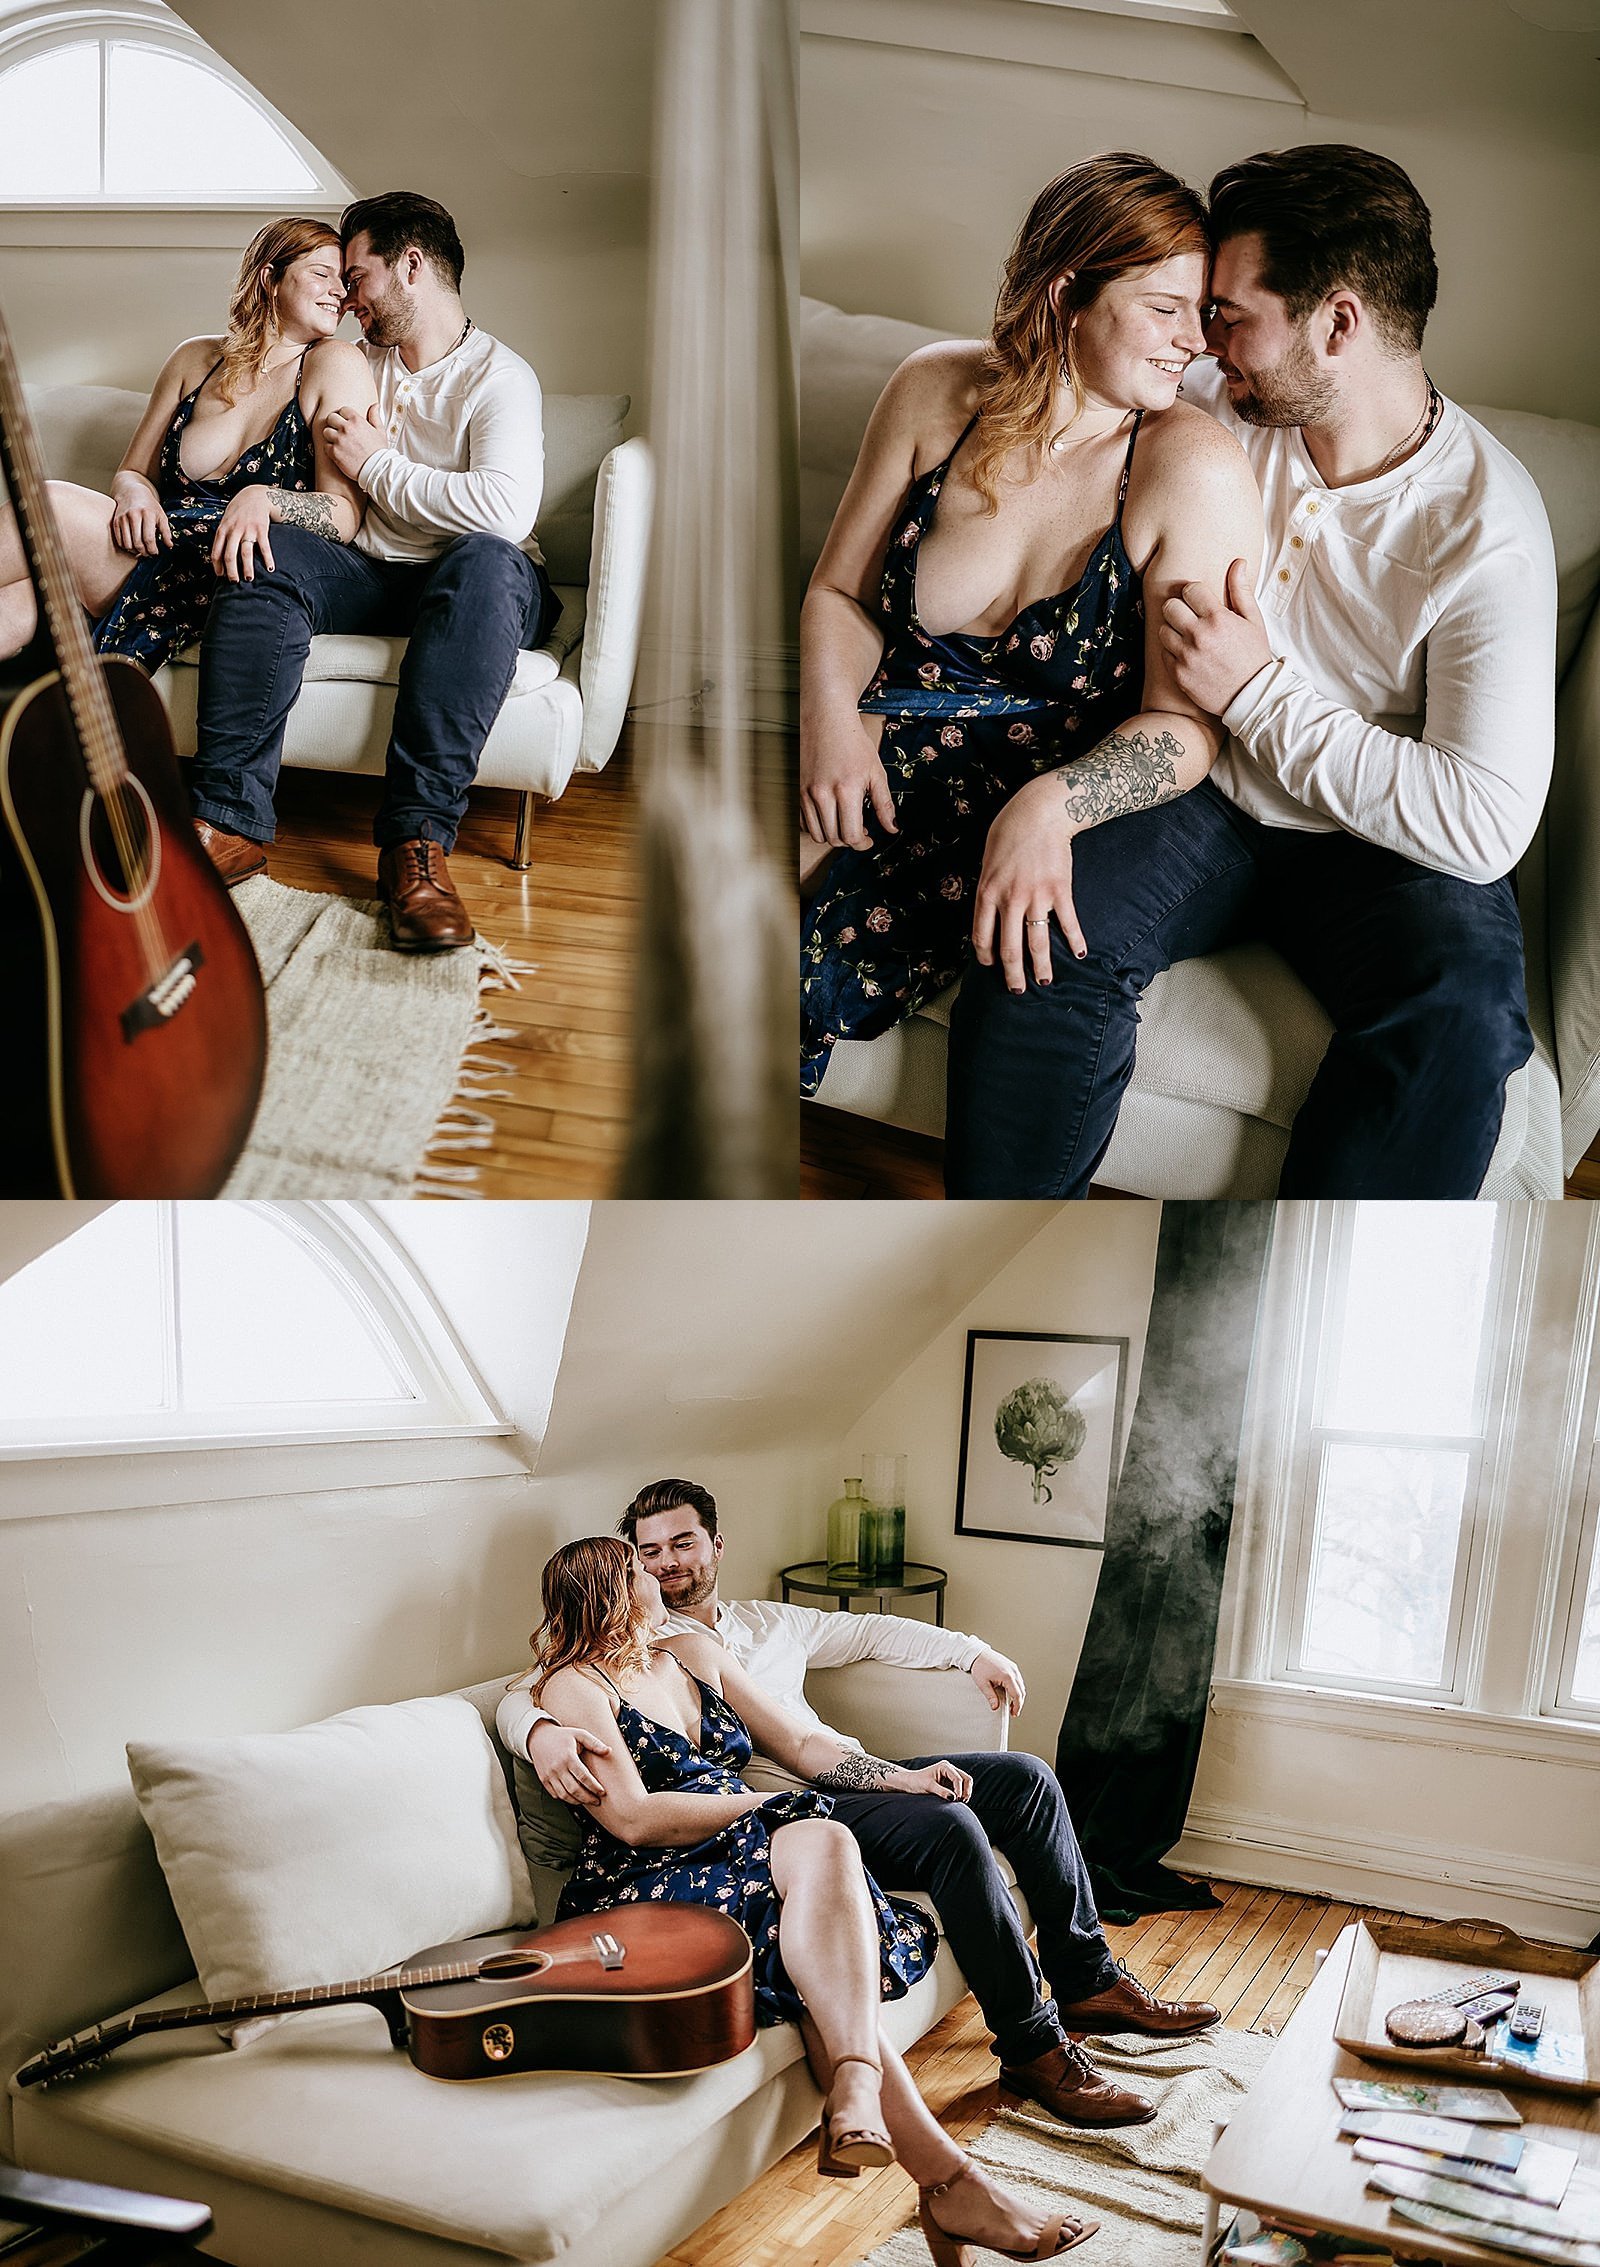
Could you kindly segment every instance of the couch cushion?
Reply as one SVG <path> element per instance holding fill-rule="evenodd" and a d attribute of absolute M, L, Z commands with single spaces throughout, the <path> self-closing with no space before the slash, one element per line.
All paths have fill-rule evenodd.
<path fill-rule="evenodd" d="M 130 1773 L 204 1990 L 211 1998 L 242 1996 L 345 1980 L 391 1966 L 426 1945 L 532 1921 L 533 1902 L 499 1758 L 476 1709 L 457 1694 L 354 1709 L 301 1730 L 216 1739 L 129 1745 Z"/>

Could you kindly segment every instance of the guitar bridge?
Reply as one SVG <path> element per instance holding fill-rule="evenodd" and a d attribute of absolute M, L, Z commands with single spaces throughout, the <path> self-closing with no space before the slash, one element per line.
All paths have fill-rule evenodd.
<path fill-rule="evenodd" d="M 144 1031 L 167 1022 L 180 1011 L 195 989 L 198 971 L 205 959 L 199 943 L 195 942 L 173 960 L 169 967 L 122 1011 L 120 1019 L 126 1042 L 131 1043 Z"/>
<path fill-rule="evenodd" d="M 625 1949 L 617 1937 L 609 1932 L 595 1932 L 591 1939 L 598 1961 L 604 1970 L 620 1970 L 625 1964 Z"/>

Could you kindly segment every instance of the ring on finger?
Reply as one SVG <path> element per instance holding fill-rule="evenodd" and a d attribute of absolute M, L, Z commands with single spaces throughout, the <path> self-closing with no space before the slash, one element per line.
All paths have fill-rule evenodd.
<path fill-rule="evenodd" d="M 1049 917 L 1030 917 L 1025 920 L 1024 926 L 1029 928 L 1036 927 L 1049 927 Z"/>

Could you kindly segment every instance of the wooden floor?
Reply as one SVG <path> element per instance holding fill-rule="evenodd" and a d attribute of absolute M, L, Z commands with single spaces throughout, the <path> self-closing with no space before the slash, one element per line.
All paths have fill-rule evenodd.
<path fill-rule="evenodd" d="M 627 736 L 604 772 L 576 777 L 559 800 L 538 803 L 531 869 L 519 874 L 509 866 L 517 796 L 477 788 L 450 864 L 451 875 L 482 935 L 537 971 L 519 977 L 520 989 L 487 993 L 483 1004 L 512 1035 L 487 1051 L 512 1067 L 492 1082 L 508 1096 L 471 1102 L 494 1120 L 493 1147 L 461 1158 L 480 1167 L 476 1190 L 488 1198 L 604 1197 L 613 1187 L 627 1135 L 631 1080 L 629 1040 L 637 902 Z M 278 838 L 269 852 L 269 873 L 289 886 L 368 898 L 376 893 L 371 823 L 380 783 L 362 778 L 290 769 L 280 779 Z"/>
<path fill-rule="evenodd" d="M 1106 1934 L 1114 1952 L 1146 1986 L 1164 1998 L 1207 1998 L 1231 2026 L 1275 2037 L 1313 1978 L 1317 1958 L 1353 1918 L 1397 1918 L 1386 1911 L 1219 1883 L 1220 1911 L 1154 1915 Z M 660 2267 L 852 2267 L 910 2217 L 914 2194 L 904 2174 L 892 2167 L 848 2183 L 817 2178 L 814 2139 L 789 2154 L 667 2256 Z M 994 2113 L 996 2067 L 976 2004 L 969 1996 L 912 2049 L 907 2061 L 930 2105 L 958 2142 L 973 2139 Z"/>

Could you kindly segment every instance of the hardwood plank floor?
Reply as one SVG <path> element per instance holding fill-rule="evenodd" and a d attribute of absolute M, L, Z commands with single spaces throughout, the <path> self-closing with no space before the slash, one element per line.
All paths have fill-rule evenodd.
<path fill-rule="evenodd" d="M 614 1187 L 627 1139 L 631 1093 L 631 1019 L 638 899 L 627 735 L 604 772 L 576 777 L 559 800 L 539 803 L 533 831 L 533 864 L 524 874 L 509 867 L 518 798 L 505 791 L 477 789 L 450 862 L 452 877 L 481 934 L 535 971 L 519 976 L 520 989 L 488 992 L 483 1004 L 508 1034 L 485 1051 L 510 1067 L 487 1083 L 507 1092 L 469 1101 L 493 1121 L 492 1146 L 485 1152 L 441 1152 L 444 1160 L 478 1165 L 477 1192 L 488 1198 L 603 1197 Z M 280 780 L 278 840 L 269 853 L 269 872 L 286 885 L 368 899 L 375 894 L 375 858 L 370 831 L 380 783 L 366 778 L 290 769 Z"/>
<path fill-rule="evenodd" d="M 1315 1974 L 1316 1957 L 1353 1918 L 1395 1919 L 1386 1911 L 1243 1885 L 1216 1883 L 1220 1911 L 1152 1915 L 1106 1933 L 1114 1954 L 1160 1997 L 1207 1997 L 1230 2026 L 1275 2037 Z M 851 2182 L 825 2182 L 816 2178 L 814 2139 L 795 2149 L 664 2258 L 659 2267 L 853 2267 L 907 2219 L 912 2198 L 905 2175 L 893 2166 Z M 995 2112 L 996 2068 L 976 2003 L 968 1996 L 911 2050 L 907 2061 L 931 2107 L 958 2142 L 971 2141 Z"/>

